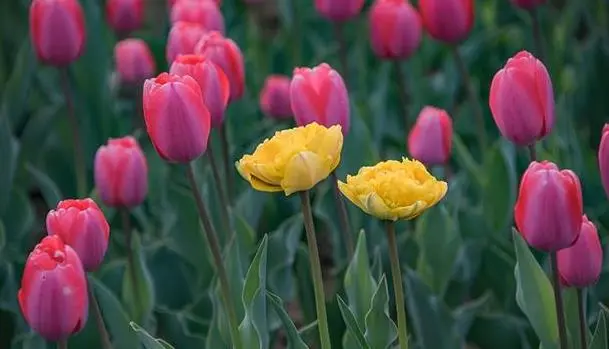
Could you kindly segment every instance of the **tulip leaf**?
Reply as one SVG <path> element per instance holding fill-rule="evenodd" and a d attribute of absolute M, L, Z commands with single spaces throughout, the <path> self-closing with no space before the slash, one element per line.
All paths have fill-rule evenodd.
<path fill-rule="evenodd" d="M 34 182 L 39 188 L 46 203 L 48 207 L 54 207 L 62 200 L 63 196 L 56 183 L 46 174 L 29 163 L 25 165 L 26 171 L 31 175 Z"/>
<path fill-rule="evenodd" d="M 357 323 L 355 316 L 349 307 L 341 297 L 337 295 L 338 302 L 340 311 L 346 324 L 348 331 L 352 334 L 355 339 L 355 343 L 357 344 L 360 349 L 371 349 L 368 344 L 364 335 L 361 329 Z"/>
<path fill-rule="evenodd" d="M 307 349 L 309 348 L 303 340 L 300 335 L 296 327 L 288 314 L 285 310 L 282 303 L 283 303 L 282 299 L 278 296 L 270 292 L 267 292 L 267 298 L 269 302 L 280 319 L 286 332 L 286 336 L 288 341 L 287 349 Z"/>
<path fill-rule="evenodd" d="M 609 349 L 608 337 L 607 318 L 609 314 L 609 310 L 605 307 L 601 305 L 601 309 L 599 312 L 595 330 L 591 340 L 588 346 L 589 349 Z"/>
<path fill-rule="evenodd" d="M 514 272 L 517 286 L 516 295 L 516 300 L 520 308 L 527 317 L 545 349 L 557 348 L 558 342 L 558 338 L 557 319 L 551 283 L 541 267 L 535 259 L 528 246 L 519 233 L 513 228 L 513 237 L 517 260 Z"/>
<path fill-rule="evenodd" d="M 8 117 L 0 112 L 0 159 L 2 159 L 3 167 L 0 173 L 0 215 L 3 214 L 6 209 L 9 202 L 10 194 L 13 184 L 13 180 L 16 172 L 19 153 L 20 148 L 19 143 L 13 136 L 8 118 Z"/>
<path fill-rule="evenodd" d="M 132 244 L 131 248 L 133 256 L 134 265 L 133 270 L 127 261 L 125 272 L 123 275 L 122 291 L 123 301 L 127 306 L 132 319 L 136 320 L 140 323 L 146 323 L 151 315 L 155 302 L 154 291 L 152 279 L 146 263 L 141 244 L 139 235 L 135 230 L 131 232 L 132 236 Z M 134 294 L 135 291 L 139 294 Z"/>
<path fill-rule="evenodd" d="M 303 319 L 304 323 L 312 323 L 317 320 L 313 282 L 312 284 L 311 272 L 308 254 L 308 249 L 305 244 L 301 243 L 297 250 L 295 267 L 297 275 L 301 276 L 296 279 L 299 289 L 298 296 L 299 303 L 303 313 Z"/>
<path fill-rule="evenodd" d="M 28 333 L 24 333 L 13 338 L 10 348 L 17 349 L 40 349 L 47 348 L 45 340 L 40 336 L 34 332 L 30 332 Z"/>
<path fill-rule="evenodd" d="M 567 331 L 569 346 L 571 348 L 575 348 L 579 346 L 580 340 L 580 332 L 579 311 L 578 302 L 577 289 L 573 288 L 563 288 L 562 290 L 564 314 L 565 314 Z M 586 334 L 589 343 L 590 334 L 588 330 Z"/>
<path fill-rule="evenodd" d="M 390 316 L 388 310 L 389 297 L 386 277 L 383 275 L 373 296 L 372 296 L 370 309 L 366 315 L 365 320 L 366 330 L 365 337 L 371 349 L 372 348 L 385 349 L 390 347 L 397 337 L 397 328 Z"/>
<path fill-rule="evenodd" d="M 268 256 L 268 287 L 273 293 L 286 300 L 291 300 L 295 296 L 294 283 L 294 274 L 293 267 L 297 250 L 302 236 L 303 226 L 302 215 L 298 214 L 289 218 L 285 221 L 274 231 L 269 234 L 269 250 L 274 252 Z"/>
<path fill-rule="evenodd" d="M 483 172 L 485 174 L 483 188 L 484 215 L 493 231 L 502 231 L 509 225 L 513 212 L 512 208 L 516 199 L 517 187 L 518 181 L 515 164 L 515 150 L 512 144 L 501 139 L 486 153 Z"/>
<path fill-rule="evenodd" d="M 6 84 L 2 98 L 0 109 L 0 118 L 3 119 L 6 117 L 14 127 L 20 125 L 25 114 L 27 104 L 28 93 L 36 75 L 37 62 L 30 39 L 26 37 L 23 41 L 15 58 L 15 65 L 12 69 L 12 72 Z M 6 161 L 4 156 L 1 156 L 0 158 Z"/>
<path fill-rule="evenodd" d="M 137 333 L 140 340 L 143 345 L 144 345 L 145 349 L 175 349 L 170 344 L 163 340 L 152 337 L 149 333 L 140 326 L 134 322 L 130 322 L 131 329 Z"/>

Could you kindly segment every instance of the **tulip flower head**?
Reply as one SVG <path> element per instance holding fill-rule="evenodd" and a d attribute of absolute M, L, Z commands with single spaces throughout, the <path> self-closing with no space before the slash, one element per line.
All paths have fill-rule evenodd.
<path fill-rule="evenodd" d="M 290 100 L 290 88 L 291 80 L 289 77 L 281 75 L 271 75 L 266 80 L 263 88 L 260 94 L 260 105 L 261 109 L 267 116 L 278 119 L 284 119 L 292 117 L 293 113 L 292 112 Z"/>
<path fill-rule="evenodd" d="M 555 114 L 554 98 L 551 79 L 543 63 L 526 51 L 521 51 L 508 61 L 504 68 L 498 71 L 491 82 L 489 105 L 496 124 L 503 137 L 519 146 L 527 146 L 545 137 L 554 128 Z"/>
<path fill-rule="evenodd" d="M 208 0 L 179 0 L 172 6 L 170 16 L 172 24 L 181 21 L 195 23 L 200 25 L 207 31 L 216 31 L 224 33 L 225 27 L 223 16 L 218 6 L 215 2 Z"/>
<path fill-rule="evenodd" d="M 407 59 L 414 53 L 420 44 L 422 33 L 422 25 L 420 16 L 414 7 L 408 2 L 404 0 L 376 0 L 370 11 L 370 38 L 372 47 L 375 54 L 381 58 L 388 59 Z"/>
<path fill-rule="evenodd" d="M 34 249 L 29 255 L 26 262 L 20 288 L 17 297 L 22 314 L 30 327 L 48 341 L 56 341 L 65 339 L 81 330 L 86 324 L 88 313 L 88 300 L 86 276 L 81 262 L 76 252 L 68 245 L 63 242 L 60 236 L 46 236 Z"/>
<path fill-rule="evenodd" d="M 601 178 L 603 187 L 608 198 L 609 196 L 609 124 L 605 124 L 602 131 L 602 136 L 598 152 L 598 160 Z"/>
<path fill-rule="evenodd" d="M 311 189 L 318 183 L 328 177 L 338 165 L 340 161 L 343 142 L 343 137 L 339 126 L 325 127 L 316 123 L 312 123 L 307 125 L 277 132 L 272 138 L 266 140 L 258 146 L 253 154 L 245 156 L 235 164 L 239 173 L 256 190 L 267 192 L 275 192 L 284 191 L 286 195 Z"/>
<path fill-rule="evenodd" d="M 146 79 L 154 76 L 156 66 L 151 52 L 147 44 L 142 39 L 126 39 L 117 43 L 114 49 L 114 54 L 116 69 L 120 77 L 121 82 L 129 84 L 140 84 Z"/>
<path fill-rule="evenodd" d="M 603 258 L 603 252 L 595 225 L 584 215 L 582 219 L 582 224 L 580 234 L 575 244 L 570 247 L 557 251 L 558 267 L 561 283 L 566 287 L 574 287 L 583 288 L 595 284 L 598 280 L 601 274 Z"/>
<path fill-rule="evenodd" d="M 543 4 L 547 1 L 545 0 L 511 0 L 511 1 L 514 5 L 523 9 L 529 10 L 533 9 L 538 6 Z"/>
<path fill-rule="evenodd" d="M 200 24 L 187 22 L 177 22 L 172 25 L 169 33 L 166 48 L 166 57 L 169 64 L 173 62 L 178 55 L 193 54 L 195 51 L 195 47 L 197 43 L 205 33 L 205 29 Z"/>
<path fill-rule="evenodd" d="M 452 135 L 453 129 L 452 124 L 452 120 L 446 111 L 434 107 L 426 106 L 420 113 L 414 126 L 411 130 L 408 137 L 408 149 L 412 157 L 428 165 L 441 165 L 446 163 L 450 158 L 452 146 Z"/>
<path fill-rule="evenodd" d="M 37 56 L 40 61 L 44 63 L 56 66 L 64 66 L 70 64 L 80 57 L 84 49 L 85 41 L 86 37 L 84 16 L 82 8 L 77 0 L 33 0 L 30 5 L 29 16 L 30 37 Z"/>
<path fill-rule="evenodd" d="M 581 229 L 583 210 L 583 201 L 580 181 L 576 174 L 569 170 L 561 170 L 553 163 L 547 161 L 539 162 L 533 161 L 522 177 L 517 200 L 515 206 L 515 222 L 518 229 L 528 244 L 540 250 L 550 252 L 557 251 L 572 246 L 579 235 Z"/>
<path fill-rule="evenodd" d="M 381 162 L 371 167 L 362 167 L 355 176 L 348 175 L 346 182 L 338 181 L 338 186 L 343 195 L 368 214 L 383 220 L 396 221 L 402 219 L 410 220 L 417 217 L 427 209 L 438 203 L 446 194 L 448 187 L 447 182 L 439 181 L 429 173 L 423 164 L 418 161 L 403 158 L 401 162 L 392 160 Z"/>
<path fill-rule="evenodd" d="M 318 13 L 330 21 L 340 22 L 348 20 L 358 15 L 361 11 L 364 4 L 364 0 L 315 0 L 315 7 Z"/>
<path fill-rule="evenodd" d="M 457 43 L 463 40 L 469 35 L 474 23 L 474 0 L 419 0 L 419 8 L 424 26 L 430 36 L 439 41 L 451 44 Z"/>
<path fill-rule="evenodd" d="M 117 33 L 127 34 L 139 28 L 142 23 L 144 15 L 144 0 L 107 0 L 106 9 L 107 18 L 110 25 Z"/>

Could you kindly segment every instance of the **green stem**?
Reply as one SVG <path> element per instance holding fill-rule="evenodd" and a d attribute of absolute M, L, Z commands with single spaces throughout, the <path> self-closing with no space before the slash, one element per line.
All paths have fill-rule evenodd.
<path fill-rule="evenodd" d="M 123 227 L 123 231 L 125 235 L 125 240 L 127 251 L 127 265 L 130 278 L 133 301 L 137 303 L 136 309 L 141 307 L 140 300 L 139 284 L 137 279 L 136 274 L 135 260 L 132 247 L 132 231 L 128 208 L 124 207 L 120 209 L 120 213 Z"/>
<path fill-rule="evenodd" d="M 577 289 L 578 311 L 580 327 L 580 338 L 581 348 L 586 349 L 588 348 L 587 343 L 587 333 L 588 331 L 586 322 L 585 311 L 585 304 L 584 300 L 585 296 L 585 289 Z"/>
<path fill-rule="evenodd" d="M 410 127 L 409 108 L 410 100 L 410 96 L 406 80 L 406 76 L 404 71 L 399 60 L 395 60 L 394 63 L 395 74 L 394 78 L 396 79 L 397 86 L 399 90 L 398 92 L 400 99 L 400 103 L 403 110 L 403 116 L 406 133 L 406 136 Z"/>
<path fill-rule="evenodd" d="M 545 57 L 543 43 L 543 38 L 542 34 L 540 21 L 539 16 L 539 11 L 536 9 L 531 9 L 530 13 L 532 21 L 532 25 L 534 44 L 535 53 L 538 59 L 545 63 Z"/>
<path fill-rule="evenodd" d="M 230 158 L 230 146 L 228 140 L 228 126 L 225 121 L 220 128 L 221 147 L 224 167 L 224 173 L 226 181 L 226 193 L 229 205 L 232 203 L 233 194 L 234 192 L 233 183 L 233 179 L 232 162 Z"/>
<path fill-rule="evenodd" d="M 348 66 L 348 47 L 344 35 L 344 22 L 336 22 L 332 25 L 334 25 L 334 29 L 335 37 L 338 43 L 339 47 L 339 56 L 341 68 L 341 73 L 342 77 L 346 84 L 348 84 L 349 77 Z"/>
<path fill-rule="evenodd" d="M 388 239 L 388 244 L 390 256 L 392 277 L 395 296 L 396 309 L 398 320 L 398 327 L 399 349 L 408 349 L 408 338 L 406 314 L 401 270 L 399 261 L 394 222 L 388 221 L 386 224 L 387 235 Z"/>
<path fill-rule="evenodd" d="M 560 287 L 560 279 L 558 270 L 557 253 L 551 251 L 550 256 L 552 268 L 552 275 L 556 309 L 558 326 L 560 343 L 560 349 L 567 349 L 567 340 L 565 320 L 564 312 L 563 308 L 562 293 Z"/>
<path fill-rule="evenodd" d="M 93 286 L 89 281 L 88 286 L 89 297 L 93 310 L 93 316 L 94 316 L 97 329 L 103 349 L 113 349 L 112 343 L 110 339 L 109 334 L 106 328 L 100 307 L 94 291 Z M 67 349 L 67 343 L 66 346 Z"/>
<path fill-rule="evenodd" d="M 348 261 L 350 261 L 353 255 L 354 251 L 354 244 L 347 211 L 344 199 L 338 187 L 338 180 L 335 170 L 331 174 L 331 179 L 334 196 L 335 201 L 339 215 L 339 219 L 340 227 L 341 232 L 343 241 L 347 250 Z"/>
<path fill-rule="evenodd" d="M 234 305 L 231 301 L 230 296 L 231 294 L 227 274 L 222 261 L 221 251 L 216 232 L 198 188 L 194 173 L 193 164 L 192 162 L 187 165 L 187 175 L 201 220 L 204 228 L 203 233 L 212 254 L 217 271 L 221 289 L 221 294 L 225 309 L 228 315 L 230 334 L 235 349 L 242 349 L 243 347 L 238 328 L 239 325 Z"/>
<path fill-rule="evenodd" d="M 230 206 L 229 200 L 224 188 L 221 178 L 220 173 L 213 151 L 212 146 L 212 142 L 209 142 L 208 147 L 206 153 L 208 157 L 216 186 L 217 193 L 223 206 L 220 211 L 221 211 L 222 219 L 224 227 L 224 230 L 227 234 L 226 238 L 231 239 L 233 233 L 231 228 L 229 212 Z"/>
<path fill-rule="evenodd" d="M 309 251 L 309 256 L 313 281 L 319 333 L 321 344 L 321 349 L 330 349 L 331 347 L 328 322 L 326 310 L 325 298 L 321 267 L 313 219 L 308 191 L 300 192 L 301 204 Z"/>
<path fill-rule="evenodd" d="M 68 347 L 67 339 L 62 339 L 57 342 L 57 348 L 60 349 L 67 349 Z"/>
<path fill-rule="evenodd" d="M 537 154 L 536 147 L 536 143 L 534 143 L 528 146 L 529 157 L 531 162 L 533 161 L 537 161 Z"/>

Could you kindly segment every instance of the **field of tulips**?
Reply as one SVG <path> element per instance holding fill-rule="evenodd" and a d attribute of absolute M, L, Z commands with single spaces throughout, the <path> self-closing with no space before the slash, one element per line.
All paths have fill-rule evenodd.
<path fill-rule="evenodd" d="M 609 349 L 609 267 L 606 256 L 609 218 L 609 0 L 0 0 L 0 349 L 198 349 Z"/>

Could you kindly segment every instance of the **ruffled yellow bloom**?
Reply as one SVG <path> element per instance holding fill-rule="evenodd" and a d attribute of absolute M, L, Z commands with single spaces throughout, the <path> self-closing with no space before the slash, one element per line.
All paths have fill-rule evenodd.
<path fill-rule="evenodd" d="M 418 216 L 428 208 L 434 205 L 444 197 L 447 191 L 447 183 L 438 180 L 429 173 L 423 164 L 418 161 L 403 158 L 401 162 L 392 160 L 379 163 L 374 166 L 361 168 L 356 176 L 347 176 L 347 183 L 338 181 L 339 189 L 348 199 L 367 213 L 381 219 L 395 221 L 399 219 L 412 219 Z"/>
<path fill-rule="evenodd" d="M 305 126 L 277 132 L 272 138 L 266 140 L 258 146 L 253 154 L 243 156 L 236 166 L 241 176 L 249 182 L 253 188 L 260 191 L 271 192 L 284 191 L 287 196 L 295 192 L 308 190 L 327 177 L 339 165 L 343 141 L 343 136 L 339 125 L 327 128 L 316 123 L 312 123 Z"/>

